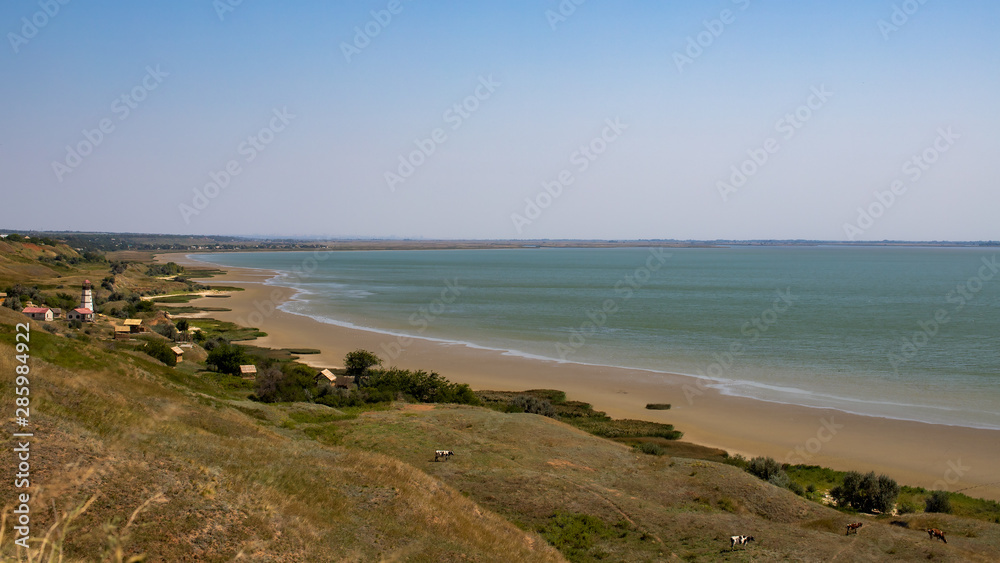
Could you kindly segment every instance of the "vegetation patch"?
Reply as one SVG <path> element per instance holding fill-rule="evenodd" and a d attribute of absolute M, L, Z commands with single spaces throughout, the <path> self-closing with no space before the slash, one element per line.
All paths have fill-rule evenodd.
<path fill-rule="evenodd" d="M 663 403 L 648 403 L 644 408 L 651 410 L 668 410 L 671 408 L 671 404 Z"/>

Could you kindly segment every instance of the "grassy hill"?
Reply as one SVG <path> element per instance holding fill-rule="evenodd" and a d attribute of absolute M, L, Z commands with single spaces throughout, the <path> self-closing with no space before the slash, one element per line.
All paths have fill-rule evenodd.
<path fill-rule="evenodd" d="M 247 392 L 222 386 L 195 367 L 169 368 L 138 353 L 48 333 L 32 322 L 31 355 L 33 536 L 40 539 L 51 526 L 69 561 L 120 560 L 145 553 L 147 561 L 228 561 L 238 557 L 250 561 L 472 560 L 477 561 L 650 561 L 676 557 L 688 560 L 890 560 L 995 561 L 1000 554 L 1000 525 L 942 515 L 875 518 L 845 515 L 768 484 L 730 465 L 679 457 L 653 456 L 542 416 L 505 413 L 479 407 L 403 405 L 368 412 L 344 411 L 311 404 L 262 404 L 246 400 Z M 23 316 L 0 308 L 0 374 L 15 371 L 14 326 Z M 741 533 L 755 536 L 756 543 L 730 554 L 728 536 Z M 0 404 L 14 406 L 13 377 L 0 378 Z M 950 543 L 931 542 L 921 529 L 930 525 L 948 530 Z M 844 536 L 844 525 L 855 519 L 867 523 L 857 536 Z M 433 462 L 434 449 L 451 448 L 457 454 L 447 462 Z M 0 479 L 0 499 L 14 499 L 12 479 Z M 14 557 L 8 519 L 0 555 Z M 13 456 L 5 456 L 0 468 L 8 476 L 15 472 Z M 73 510 L 86 509 L 68 522 Z"/>
<path fill-rule="evenodd" d="M 266 423 L 237 409 L 241 400 L 196 377 L 136 354 L 49 334 L 32 322 L 31 339 L 31 430 L 36 434 L 31 451 L 33 537 L 41 539 L 50 527 L 69 561 L 122 560 L 126 556 L 146 554 L 146 561 L 229 561 L 239 556 L 249 561 L 430 560 L 496 560 L 499 553 L 524 561 L 560 561 L 560 555 L 536 534 L 523 531 L 412 465 L 379 453 L 325 445 Z M 22 315 L 0 308 L 0 374 L 14 374 L 14 323 L 25 321 Z M 0 378 L 0 404 L 14 406 L 13 377 Z M 0 555 L 6 560 L 14 558 L 11 524 L 7 519 Z M 13 478 L 0 480 L 0 497 L 8 504 L 14 499 Z M 0 471 L 11 476 L 16 472 L 13 456 L 4 456 Z M 85 510 L 69 522 L 70 516 L 84 506 Z"/>

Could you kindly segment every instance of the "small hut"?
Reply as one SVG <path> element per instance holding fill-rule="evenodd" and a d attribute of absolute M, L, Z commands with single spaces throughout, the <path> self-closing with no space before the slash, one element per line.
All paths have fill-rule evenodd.
<path fill-rule="evenodd" d="M 182 361 L 183 359 L 184 350 L 177 346 L 175 346 L 170 349 L 175 353 L 176 357 L 176 362 L 178 363 Z"/>
<path fill-rule="evenodd" d="M 241 376 L 245 379 L 254 379 L 257 373 L 257 369 L 256 365 L 240 365 L 240 370 Z"/>

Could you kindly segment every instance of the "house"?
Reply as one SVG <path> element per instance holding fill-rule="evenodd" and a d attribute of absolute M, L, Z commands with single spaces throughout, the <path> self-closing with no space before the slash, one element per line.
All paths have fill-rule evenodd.
<path fill-rule="evenodd" d="M 176 362 L 181 362 L 183 358 L 184 350 L 177 346 L 175 346 L 170 349 L 175 353 L 176 357 Z"/>
<path fill-rule="evenodd" d="M 117 340 L 121 339 L 126 340 L 131 338 L 131 335 L 129 327 L 116 325 L 114 328 L 114 338 Z"/>
<path fill-rule="evenodd" d="M 241 376 L 245 379 L 255 379 L 257 372 L 257 367 L 254 365 L 240 365 L 240 370 Z"/>
<path fill-rule="evenodd" d="M 0 292 L 0 305 L 3 305 L 6 299 L 7 295 L 5 292 Z"/>
<path fill-rule="evenodd" d="M 45 321 L 53 321 L 53 314 L 51 309 L 44 307 L 38 307 L 31 306 L 23 308 L 21 312 L 34 320 Z"/>
<path fill-rule="evenodd" d="M 53 316 L 54 319 L 59 319 L 63 317 L 63 310 L 60 308 L 52 308 Z"/>
<path fill-rule="evenodd" d="M 355 378 L 351 376 L 337 376 L 335 386 L 337 388 L 349 389 L 355 382 Z"/>
<path fill-rule="evenodd" d="M 92 309 L 80 307 L 69 312 L 66 316 L 69 321 L 78 320 L 84 322 L 94 322 L 95 315 Z"/>
<path fill-rule="evenodd" d="M 142 319 L 126 319 L 123 323 L 124 326 L 128 328 L 131 333 L 141 333 L 146 332 L 146 328 L 142 326 Z"/>
<path fill-rule="evenodd" d="M 321 381 L 324 377 L 331 385 L 335 384 L 337 380 L 337 376 L 333 372 L 328 369 L 322 369 L 316 377 L 317 381 Z"/>

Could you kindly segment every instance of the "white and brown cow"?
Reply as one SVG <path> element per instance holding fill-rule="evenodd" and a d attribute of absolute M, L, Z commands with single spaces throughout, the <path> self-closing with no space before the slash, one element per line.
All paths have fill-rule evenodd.
<path fill-rule="evenodd" d="M 450 456 L 454 455 L 454 452 L 450 450 L 435 450 L 435 461 L 439 461 L 442 459 L 447 460 Z"/>
<path fill-rule="evenodd" d="M 735 549 L 736 545 L 745 545 L 751 541 L 755 541 L 753 536 L 738 535 L 736 536 L 731 536 L 731 550 Z"/>

